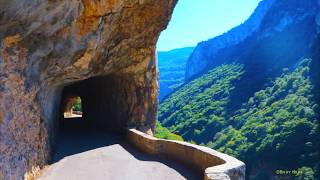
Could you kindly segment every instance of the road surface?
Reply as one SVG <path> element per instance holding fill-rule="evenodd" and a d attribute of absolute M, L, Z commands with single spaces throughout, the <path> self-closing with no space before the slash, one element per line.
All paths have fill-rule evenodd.
<path fill-rule="evenodd" d="M 123 141 L 122 138 L 102 132 L 90 130 L 86 130 L 86 124 L 78 123 L 79 119 L 75 120 L 68 120 L 67 125 L 60 134 L 60 139 L 57 146 L 56 151 L 53 157 L 53 163 L 44 171 L 39 179 L 42 180 L 124 180 L 164 180 L 203 179 L 202 175 L 193 171 L 186 167 L 178 163 L 147 155 L 140 152 Z M 72 123 L 77 123 L 76 125 Z"/>

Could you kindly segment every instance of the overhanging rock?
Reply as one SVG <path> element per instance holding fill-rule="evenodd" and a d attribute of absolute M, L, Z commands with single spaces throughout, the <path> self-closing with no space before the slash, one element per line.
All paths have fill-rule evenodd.
<path fill-rule="evenodd" d="M 104 0 L 97 1 L 89 0 L 73 0 L 63 1 L 45 0 L 41 1 L 33 0 L 0 0 L 0 37 L 1 41 L 0 54 L 0 179 L 22 179 L 24 174 L 35 167 L 43 165 L 47 163 L 54 139 L 62 89 L 66 86 L 79 81 L 100 76 L 122 77 L 110 85 L 117 86 L 124 82 L 130 81 L 124 94 L 129 103 L 124 113 L 130 117 L 125 123 L 136 127 L 144 132 L 154 128 L 157 105 L 157 91 L 158 87 L 155 52 L 155 47 L 159 34 L 166 26 L 171 16 L 176 0 Z"/>

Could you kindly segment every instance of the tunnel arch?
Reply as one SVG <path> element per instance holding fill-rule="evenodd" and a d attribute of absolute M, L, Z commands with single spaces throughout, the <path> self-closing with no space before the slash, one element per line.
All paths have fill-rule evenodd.
<path fill-rule="evenodd" d="M 99 76 L 87 79 L 70 84 L 66 85 L 63 89 L 61 94 L 60 113 L 58 114 L 63 115 L 66 109 L 70 109 L 70 105 L 77 97 L 81 97 L 82 109 L 83 114 L 82 118 L 86 121 L 93 127 L 105 130 L 114 133 L 122 133 L 130 124 L 128 121 L 134 111 L 130 108 L 136 103 L 136 99 L 132 99 L 131 96 L 134 92 L 134 85 L 132 80 L 131 82 L 124 76 L 115 75 L 111 74 L 113 75 Z M 60 116 L 58 121 L 62 124 L 64 124 L 60 122 L 63 121 L 64 117 Z"/>
<path fill-rule="evenodd" d="M 130 72 L 116 72 L 93 76 L 85 79 L 75 80 L 73 79 L 69 80 L 67 79 L 61 82 L 44 87 L 37 96 L 37 99 L 41 108 L 41 118 L 44 123 L 48 139 L 46 145 L 48 149 L 47 159 L 50 160 L 55 152 L 63 124 L 63 116 L 64 99 L 69 96 L 77 96 L 81 97 L 82 103 L 83 120 L 88 120 L 90 128 L 94 128 L 118 135 L 124 135 L 128 128 L 134 128 L 152 135 L 155 128 L 155 123 L 157 108 L 157 98 L 158 88 L 156 62 L 155 53 L 149 65 L 150 67 L 148 71 L 134 74 Z"/>

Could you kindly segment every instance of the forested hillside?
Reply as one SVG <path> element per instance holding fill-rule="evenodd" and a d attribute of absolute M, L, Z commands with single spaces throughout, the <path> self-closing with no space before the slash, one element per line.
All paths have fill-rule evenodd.
<path fill-rule="evenodd" d="M 159 121 L 157 121 L 156 124 L 155 132 L 154 136 L 158 138 L 172 140 L 176 140 L 183 141 L 183 138 L 180 136 L 170 132 L 167 128 L 163 127 Z"/>
<path fill-rule="evenodd" d="M 213 133 L 211 132 L 218 132 L 224 125 L 226 121 L 225 117 L 226 115 L 226 107 L 230 98 L 230 92 L 233 90 L 235 82 L 240 78 L 243 72 L 243 67 L 238 64 L 231 64 L 229 65 L 223 65 L 213 70 L 199 78 L 186 84 L 178 90 L 172 94 L 160 104 L 159 113 L 159 118 L 163 125 L 170 128 L 171 131 L 176 132 L 181 135 L 187 140 L 194 140 L 199 143 L 211 140 Z"/>
<path fill-rule="evenodd" d="M 258 177 L 265 173 L 271 173 L 277 169 L 296 169 L 304 167 L 312 168 L 316 169 L 319 164 L 319 135 L 318 118 L 319 108 L 314 99 L 312 94 L 313 86 L 310 78 L 308 60 L 304 60 L 293 72 L 287 70 L 267 87 L 263 90 L 257 92 L 228 120 L 230 125 L 220 132 L 216 134 L 212 141 L 207 143 L 208 146 L 218 150 L 235 156 L 245 161 L 249 170 L 253 166 L 259 167 L 263 161 L 263 168 L 269 168 L 271 169 L 257 172 Z"/>
<path fill-rule="evenodd" d="M 289 69 L 284 69 L 282 75 L 270 81 L 262 90 L 258 91 L 245 103 L 238 109 L 231 110 L 227 108 L 232 94 L 237 93 L 235 90 L 237 83 L 241 82 L 245 70 L 244 66 L 236 63 L 218 66 L 206 74 L 186 84 L 163 101 L 159 110 L 159 118 L 163 125 L 169 128 L 169 130 L 181 135 L 186 140 L 202 144 L 234 156 L 242 160 L 246 163 L 248 172 L 251 178 L 265 176 L 270 178 L 277 169 L 297 169 L 302 168 L 305 172 L 302 176 L 318 173 L 317 168 L 319 165 L 319 128 L 318 130 L 319 105 L 315 101 L 313 96 L 314 86 L 310 78 L 310 59 L 304 59 L 296 67 Z"/>

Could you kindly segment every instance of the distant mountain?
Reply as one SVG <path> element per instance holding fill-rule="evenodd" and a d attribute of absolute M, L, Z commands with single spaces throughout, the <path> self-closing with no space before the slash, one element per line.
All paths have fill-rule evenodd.
<path fill-rule="evenodd" d="M 185 48 L 176 49 L 169 51 L 159 51 L 158 54 L 158 64 L 160 75 L 160 90 L 159 99 L 160 101 L 177 87 L 184 83 L 184 78 L 187 59 L 188 59 L 194 48 L 192 47 L 187 47 Z"/>

